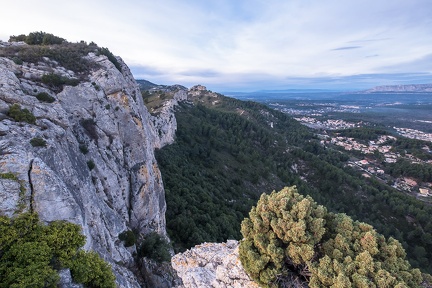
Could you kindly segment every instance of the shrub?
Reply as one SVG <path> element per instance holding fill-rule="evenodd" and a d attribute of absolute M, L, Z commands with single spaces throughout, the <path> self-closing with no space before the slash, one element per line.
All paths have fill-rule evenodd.
<path fill-rule="evenodd" d="M 87 165 L 90 170 L 90 171 L 94 169 L 95 168 L 95 164 L 93 160 L 89 160 L 88 162 L 87 160 Z"/>
<path fill-rule="evenodd" d="M 95 287 L 108 288 L 115 287 L 115 278 L 111 270 L 111 266 L 101 259 L 97 253 L 92 251 L 88 252 L 83 251 L 79 251 L 77 256 L 72 263 L 70 268 L 73 279 L 78 282 L 84 284 L 88 287 Z"/>
<path fill-rule="evenodd" d="M 43 45 L 33 45 L 29 46 L 25 45 L 21 46 L 9 46 L 11 47 L 0 48 L 0 57 L 7 57 L 11 59 L 20 59 L 15 63 L 19 64 L 23 62 L 33 63 L 44 62 L 44 57 L 46 57 L 57 62 L 66 69 L 79 73 L 83 72 L 86 74 L 93 68 L 100 67 L 97 63 L 90 61 L 84 57 L 90 52 L 97 52 L 97 46 L 93 43 L 88 45 L 85 43 L 71 43 L 63 42 L 62 44 L 49 46 Z"/>
<path fill-rule="evenodd" d="M 23 42 L 25 41 L 27 36 L 25 34 L 21 34 L 17 36 L 12 35 L 12 37 L 11 35 L 8 41 L 9 42 Z"/>
<path fill-rule="evenodd" d="M 45 92 L 41 92 L 37 94 L 36 97 L 39 101 L 44 102 L 51 103 L 55 101 L 55 98 L 49 95 L 49 94 Z"/>
<path fill-rule="evenodd" d="M 0 287 L 57 287 L 59 280 L 57 269 L 70 268 L 73 280 L 91 287 L 115 287 L 114 276 L 109 265 L 105 262 L 94 252 L 78 251 L 85 244 L 85 238 L 81 233 L 81 228 L 77 225 L 63 221 L 54 221 L 47 225 L 43 225 L 36 214 L 30 213 L 22 213 L 12 219 L 0 215 Z"/>
<path fill-rule="evenodd" d="M 29 33 L 29 35 L 28 36 L 22 35 L 16 36 L 18 37 L 12 36 L 10 37 L 9 41 L 23 41 L 27 43 L 29 45 L 46 45 L 57 44 L 61 44 L 67 40 L 49 33 L 44 32 L 40 31 L 42 32 L 35 32 Z"/>
<path fill-rule="evenodd" d="M 117 59 L 108 48 L 107 48 L 101 47 L 103 48 L 99 48 L 98 51 L 99 55 L 103 55 L 107 56 L 108 60 L 112 62 L 117 69 L 121 72 L 121 66 Z"/>
<path fill-rule="evenodd" d="M 43 83 L 48 85 L 52 88 L 62 88 L 64 84 L 65 85 L 75 86 L 79 84 L 79 80 L 77 79 L 69 78 L 58 75 L 58 74 L 51 73 L 49 74 L 44 74 L 41 79 Z"/>
<path fill-rule="evenodd" d="M 13 57 L 12 59 L 14 63 L 18 65 L 22 65 L 23 64 L 23 60 L 21 58 L 17 57 Z"/>
<path fill-rule="evenodd" d="M 388 240 L 383 236 L 377 233 L 370 225 L 353 220 L 345 214 L 328 213 L 325 208 L 317 204 L 309 197 L 304 197 L 299 194 L 294 186 L 277 192 L 273 192 L 269 195 L 262 195 L 256 206 L 252 208 L 249 217 L 242 222 L 241 231 L 244 237 L 240 244 L 239 251 L 240 260 L 247 273 L 256 281 L 264 287 L 285 287 L 294 281 L 300 282 L 305 281 L 311 287 L 418 287 L 422 280 L 421 272 L 417 269 L 412 269 L 405 257 L 405 252 L 400 243 L 392 238 Z"/>
<path fill-rule="evenodd" d="M 10 107 L 8 112 L 7 114 L 16 121 L 19 122 L 26 122 L 30 124 L 35 124 L 36 122 L 36 117 L 27 109 L 21 109 L 20 105 L 15 103 Z"/>
<path fill-rule="evenodd" d="M 43 138 L 37 137 L 30 139 L 30 144 L 34 147 L 44 147 L 48 144 L 46 142 Z"/>
<path fill-rule="evenodd" d="M 165 239 L 155 232 L 148 234 L 141 244 L 138 251 L 138 257 L 147 257 L 152 259 L 158 262 L 170 261 L 171 257 L 169 251 L 171 246 L 169 244 Z"/>
<path fill-rule="evenodd" d="M 121 241 L 124 241 L 124 245 L 125 247 L 129 247 L 135 245 L 136 241 L 136 239 L 135 234 L 130 229 L 119 234 L 119 236 L 118 236 Z"/>
<path fill-rule="evenodd" d="M 82 154 L 83 152 L 84 156 L 86 154 L 89 152 L 87 145 L 83 144 L 81 144 L 80 143 L 79 148 Z"/>
<path fill-rule="evenodd" d="M 6 179 L 18 181 L 18 177 L 14 174 L 10 172 L 5 172 L 7 173 L 1 173 L 0 176 L 1 179 Z"/>

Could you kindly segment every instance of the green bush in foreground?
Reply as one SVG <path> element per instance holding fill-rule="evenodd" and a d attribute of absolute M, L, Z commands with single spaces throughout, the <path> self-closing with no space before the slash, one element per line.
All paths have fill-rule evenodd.
<path fill-rule="evenodd" d="M 84 284 L 88 287 L 95 287 L 112 288 L 116 287 L 115 284 L 115 278 L 111 271 L 111 267 L 106 262 L 101 259 L 97 253 L 92 251 L 88 252 L 83 251 L 79 251 L 75 260 L 70 266 L 72 278 L 76 281 Z"/>
<path fill-rule="evenodd" d="M 386 240 L 384 236 L 377 233 L 370 225 L 353 220 L 345 214 L 338 214 L 330 213 L 322 206 L 316 204 L 311 197 L 302 197 L 293 186 L 277 192 L 273 192 L 269 195 L 263 194 L 255 207 L 253 207 L 249 215 L 242 223 L 241 231 L 244 237 L 240 244 L 239 253 L 242 264 L 248 274 L 263 287 L 289 287 L 293 282 L 307 284 L 311 287 L 418 287 L 423 280 L 420 269 L 413 269 L 405 258 L 406 254 L 400 243 L 392 238 Z"/>
<path fill-rule="evenodd" d="M 30 213 L 23 213 L 12 219 L 5 216 L 0 216 L 0 287 L 57 287 L 59 280 L 57 269 L 70 268 L 74 281 L 85 284 L 89 287 L 115 287 L 114 277 L 109 265 L 105 262 L 94 252 L 86 252 L 78 250 L 85 244 L 85 238 L 81 233 L 80 226 L 63 221 L 55 221 L 47 225 L 43 225 L 36 214 Z"/>

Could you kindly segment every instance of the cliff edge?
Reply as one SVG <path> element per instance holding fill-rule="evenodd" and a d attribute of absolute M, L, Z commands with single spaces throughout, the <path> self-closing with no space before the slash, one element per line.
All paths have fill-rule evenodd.
<path fill-rule="evenodd" d="M 161 176 L 154 155 L 154 148 L 170 142 L 174 132 L 166 130 L 162 142 L 154 124 L 155 120 L 146 109 L 138 87 L 129 69 L 118 56 L 114 64 L 107 56 L 91 52 L 84 57 L 90 68 L 78 72 L 64 67 L 61 62 L 46 56 L 32 63 L 9 57 L 0 57 L 0 174 L 13 173 L 19 181 L 0 178 L 0 213 L 9 216 L 25 211 L 37 212 L 41 220 L 47 223 L 56 220 L 66 220 L 80 225 L 87 240 L 85 248 L 95 250 L 111 264 L 115 273 L 118 287 L 140 287 L 145 285 L 133 257 L 135 248 L 126 248 L 117 235 L 130 229 L 142 236 L 154 231 L 166 238 L 165 213 L 166 207 Z M 3 43 L 1 49 L 30 49 L 24 44 Z"/>

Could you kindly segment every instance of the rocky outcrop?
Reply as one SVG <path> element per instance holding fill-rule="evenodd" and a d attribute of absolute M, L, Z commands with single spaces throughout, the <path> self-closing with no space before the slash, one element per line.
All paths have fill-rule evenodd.
<path fill-rule="evenodd" d="M 173 267 L 177 272 L 183 283 L 184 287 L 188 288 L 209 287 L 221 288 L 230 287 L 235 288 L 246 287 L 250 288 L 259 287 L 255 282 L 251 281 L 241 265 L 238 255 L 238 242 L 234 240 L 229 240 L 225 243 L 206 243 L 198 245 L 183 253 L 178 254 L 173 257 L 171 262 Z"/>
<path fill-rule="evenodd" d="M 164 102 L 162 107 L 159 110 L 157 115 L 152 116 L 152 122 L 154 127 L 157 134 L 158 140 L 156 144 L 156 148 L 160 148 L 166 145 L 173 143 L 175 137 L 175 133 L 177 129 L 177 122 L 175 117 L 174 112 L 175 107 L 180 103 L 178 102 L 186 101 L 188 96 L 186 88 L 180 86 L 174 93 L 173 98 L 168 100 Z"/>
<path fill-rule="evenodd" d="M 11 216 L 17 212 L 30 210 L 38 213 L 42 221 L 66 220 L 80 225 L 87 239 L 84 249 L 93 249 L 111 264 L 116 275 L 118 287 L 140 287 L 140 283 L 133 271 L 138 271 L 132 256 L 133 249 L 126 249 L 117 237 L 121 232 L 132 229 L 143 235 L 153 231 L 165 236 L 165 201 L 161 175 L 154 157 L 154 148 L 170 142 L 174 134 L 169 129 L 163 130 L 164 138 L 160 140 L 160 136 L 152 123 L 156 123 L 145 107 L 137 85 L 127 66 L 118 58 L 121 68 L 121 72 L 105 57 L 90 53 L 87 58 L 95 67 L 75 86 L 65 86 L 58 90 L 40 82 L 42 75 L 52 73 L 69 78 L 79 78 L 75 73 L 64 68 L 49 59 L 33 64 L 26 63 L 18 64 L 7 58 L 0 58 L 0 173 L 5 177 L 0 177 L 0 213 Z M 28 110 L 36 117 L 36 123 L 17 122 L 7 115 L 9 108 L 15 103 Z M 55 99 L 52 103 L 42 102 L 35 97 L 40 92 L 46 93 Z M 42 138 L 45 144 L 30 144 L 32 138 Z M 171 126 L 175 126 L 175 119 L 171 119 Z"/>

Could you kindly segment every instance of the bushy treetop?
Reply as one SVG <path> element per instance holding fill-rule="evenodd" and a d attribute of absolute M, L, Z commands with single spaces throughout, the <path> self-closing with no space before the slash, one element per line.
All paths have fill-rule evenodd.
<path fill-rule="evenodd" d="M 299 194 L 295 186 L 285 188 L 279 192 L 273 192 L 269 195 L 262 195 L 256 206 L 252 208 L 248 218 L 243 221 L 241 231 L 244 237 L 239 247 L 240 259 L 247 273 L 256 281 L 264 287 L 289 287 L 294 283 L 300 287 L 419 287 L 423 279 L 421 273 L 418 269 L 413 269 L 405 258 L 406 254 L 401 244 L 393 238 L 386 240 L 384 236 L 376 232 L 373 227 L 365 223 L 354 221 L 346 215 L 330 213 L 322 206 L 313 201 L 309 196 L 305 197 Z"/>
<path fill-rule="evenodd" d="M 17 36 L 10 36 L 9 42 L 19 41 L 23 41 L 29 45 L 44 45 L 61 44 L 67 41 L 63 38 L 53 35 L 53 34 L 40 31 L 41 32 L 32 32 L 27 35 L 22 34 Z"/>

